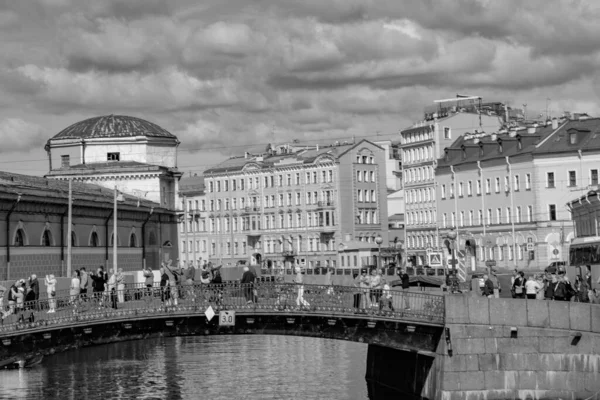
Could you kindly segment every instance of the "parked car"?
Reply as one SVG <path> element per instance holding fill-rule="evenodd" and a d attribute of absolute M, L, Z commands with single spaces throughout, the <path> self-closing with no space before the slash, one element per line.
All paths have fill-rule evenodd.
<path fill-rule="evenodd" d="M 565 271 L 566 266 L 566 262 L 564 261 L 555 261 L 550 264 L 545 270 L 546 273 L 555 274 L 561 271 Z"/>
<path fill-rule="evenodd" d="M 478 279 L 480 288 L 483 288 L 485 284 L 485 282 L 483 278 L 484 274 L 483 272 L 475 272 L 471 275 L 470 279 L 471 281 L 474 279 Z"/>

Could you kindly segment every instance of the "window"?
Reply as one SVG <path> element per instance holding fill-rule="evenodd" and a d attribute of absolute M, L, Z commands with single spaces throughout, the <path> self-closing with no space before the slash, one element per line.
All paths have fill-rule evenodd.
<path fill-rule="evenodd" d="M 473 210 L 470 210 L 469 213 L 469 226 L 473 226 L 474 222 L 474 214 Z"/>
<path fill-rule="evenodd" d="M 450 190 L 450 198 L 453 198 L 454 196 L 454 183 L 450 184 L 449 188 Z"/>
<path fill-rule="evenodd" d="M 476 183 L 476 191 L 477 195 L 481 195 L 481 190 L 482 186 L 481 184 L 481 180 L 477 180 Z"/>
<path fill-rule="evenodd" d="M 531 188 L 531 174 L 527 173 L 526 176 L 525 184 L 526 186 L 526 190 L 530 190 Z"/>
<path fill-rule="evenodd" d="M 111 153 L 107 153 L 107 161 L 120 161 L 120 153 L 118 152 L 109 152 Z"/>
<path fill-rule="evenodd" d="M 576 171 L 569 171 L 568 173 L 569 181 L 569 185 L 570 187 L 574 187 L 577 186 Z"/>
<path fill-rule="evenodd" d="M 451 225 L 452 227 L 456 227 L 456 216 L 455 212 L 452 212 L 451 215 Z"/>
<path fill-rule="evenodd" d="M 515 217 L 516 221 L 514 222 L 519 223 L 521 222 L 521 206 L 517 206 L 516 209 L 516 213 Z"/>
<path fill-rule="evenodd" d="M 375 182 L 375 175 L 374 171 L 371 171 L 370 174 L 370 180 L 371 182 Z"/>
<path fill-rule="evenodd" d="M 64 168 L 69 168 L 70 164 L 70 156 L 68 155 L 62 155 L 61 158 L 61 167 Z"/>
<path fill-rule="evenodd" d="M 501 178 L 497 177 L 495 179 L 495 192 L 498 193 L 500 192 L 500 179 Z"/>
<path fill-rule="evenodd" d="M 487 214 L 486 225 L 490 225 L 492 222 L 492 209 L 488 209 L 487 212 Z"/>
<path fill-rule="evenodd" d="M 554 172 L 548 172 L 547 175 L 547 188 L 553 188 L 555 187 Z"/>
<path fill-rule="evenodd" d="M 556 221 L 557 216 L 556 215 L 556 206 L 555 204 L 551 204 L 548 206 L 549 216 L 549 220 L 552 221 Z"/>
<path fill-rule="evenodd" d="M 573 132 L 569 134 L 569 142 L 572 146 L 573 145 L 577 143 L 577 134 L 574 132 Z"/>
<path fill-rule="evenodd" d="M 357 177 L 357 181 L 360 182 L 362 181 L 362 175 L 361 171 L 357 171 L 356 173 Z"/>
<path fill-rule="evenodd" d="M 509 178 L 507 175 L 504 180 L 504 188 L 505 192 L 509 192 L 510 188 L 509 186 L 510 182 L 509 183 Z"/>
<path fill-rule="evenodd" d="M 486 194 L 490 194 L 491 188 L 491 181 L 488 177 L 488 179 L 486 179 Z"/>
<path fill-rule="evenodd" d="M 472 181 L 468 181 L 467 186 L 467 194 L 468 196 L 472 196 Z"/>
<path fill-rule="evenodd" d="M 527 208 L 527 222 L 532 222 L 533 220 L 533 206 L 529 205 Z"/>
<path fill-rule="evenodd" d="M 45 230 L 44 231 L 42 237 L 41 245 L 44 246 L 52 246 L 52 237 L 51 232 L 47 229 Z"/>
<path fill-rule="evenodd" d="M 463 182 L 460 182 L 459 184 L 458 191 L 458 195 L 459 197 L 463 197 Z"/>
<path fill-rule="evenodd" d="M 444 184 L 442 185 L 441 186 L 441 198 L 444 199 L 446 198 L 446 185 Z"/>
<path fill-rule="evenodd" d="M 502 222 L 502 218 L 501 216 L 502 212 L 501 208 L 497 208 L 496 213 L 496 222 L 497 224 L 501 224 Z"/>
<path fill-rule="evenodd" d="M 478 210 L 478 225 L 482 225 L 483 223 L 483 212 L 482 210 Z"/>
<path fill-rule="evenodd" d="M 17 229 L 14 239 L 13 244 L 13 246 L 17 247 L 21 247 L 25 246 L 25 235 L 23 229 Z"/>
<path fill-rule="evenodd" d="M 300 185 L 300 173 L 296 173 L 295 176 L 295 183 L 296 185 Z"/>
<path fill-rule="evenodd" d="M 507 223 L 511 223 L 512 221 L 512 211 L 510 207 L 507 207 L 506 210 L 506 221 Z"/>
<path fill-rule="evenodd" d="M 465 216 L 464 211 L 461 211 L 460 214 L 460 226 L 463 227 L 464 225 Z"/>
<path fill-rule="evenodd" d="M 129 247 L 137 247 L 137 241 L 135 233 L 131 233 L 129 241 Z M 191 245 L 190 248 L 191 250 Z"/>
<path fill-rule="evenodd" d="M 97 233 L 96 232 L 92 232 L 90 238 L 89 246 L 92 247 L 98 247 L 99 245 L 99 238 Z"/>
<path fill-rule="evenodd" d="M 519 179 L 519 175 L 515 175 L 513 178 L 514 182 L 514 191 L 519 191 L 520 185 Z"/>
<path fill-rule="evenodd" d="M 444 127 L 444 139 L 451 139 L 451 128 L 449 127 Z"/>
<path fill-rule="evenodd" d="M 598 169 L 594 169 L 590 170 L 590 184 L 593 185 L 598 185 Z"/>

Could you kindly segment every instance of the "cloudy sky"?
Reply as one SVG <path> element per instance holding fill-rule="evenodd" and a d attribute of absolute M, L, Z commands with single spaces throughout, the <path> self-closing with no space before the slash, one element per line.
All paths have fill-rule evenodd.
<path fill-rule="evenodd" d="M 453 97 L 458 93 L 480 95 L 486 100 L 506 101 L 517 108 L 526 103 L 529 114 L 545 111 L 547 98 L 555 116 L 566 110 L 600 114 L 598 91 L 600 79 L 600 0 L 233 0 L 0 0 L 0 170 L 43 175 L 48 169 L 43 146 L 46 140 L 68 125 L 91 116 L 120 113 L 145 118 L 178 135 L 181 141 L 180 169 L 199 172 L 230 154 L 243 152 L 248 143 L 263 145 L 273 140 L 331 138 L 393 134 L 421 117 L 423 108 L 439 98 Z"/>

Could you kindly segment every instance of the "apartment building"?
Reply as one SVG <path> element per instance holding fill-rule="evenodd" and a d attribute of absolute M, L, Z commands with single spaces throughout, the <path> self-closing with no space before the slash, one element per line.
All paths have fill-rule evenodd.
<path fill-rule="evenodd" d="M 457 240 L 459 251 L 466 267 L 484 266 L 485 261 L 493 260 L 498 267 L 513 268 L 544 268 L 553 261 L 566 261 L 569 243 L 574 237 L 573 226 L 566 203 L 576 195 L 597 188 L 600 163 L 600 119 L 573 120 L 555 119 L 545 125 L 514 128 L 489 135 L 466 135 L 445 150 L 443 158 L 439 160 L 436 176 L 439 189 L 437 199 L 441 234 L 455 228 L 459 236 Z"/>
<path fill-rule="evenodd" d="M 388 243 L 385 159 L 384 149 L 366 140 L 355 143 L 338 143 L 327 146 L 299 146 L 294 144 L 270 145 L 265 153 L 257 155 L 247 153 L 243 156 L 231 158 L 205 171 L 204 175 L 206 212 L 206 232 L 201 240 L 207 240 L 208 258 L 225 265 L 235 265 L 239 260 L 270 268 L 290 268 L 297 265 L 310 269 L 328 266 L 341 266 L 338 250 L 344 248 L 344 242 L 355 240 L 374 244 L 378 236 Z M 344 267 L 358 267 L 361 265 L 344 265 Z"/>
<path fill-rule="evenodd" d="M 200 266 L 209 260 L 209 239 L 207 236 L 207 212 L 204 181 L 204 175 L 183 177 L 179 184 L 179 199 L 181 206 L 179 213 L 179 236 L 180 240 L 179 253 L 180 262 L 194 262 L 194 265 Z"/>
<path fill-rule="evenodd" d="M 437 161 L 443 154 L 443 150 L 467 132 L 482 131 L 496 131 L 500 128 L 502 121 L 497 115 L 480 114 L 471 109 L 463 110 L 450 107 L 436 109 L 436 112 L 426 112 L 424 120 L 416 123 L 411 127 L 402 131 L 400 148 L 403 169 L 402 174 L 404 185 L 406 240 L 405 247 L 411 263 L 415 265 L 423 265 L 427 264 L 426 254 L 428 249 L 438 249 L 440 245 L 438 234 L 438 225 L 436 219 L 436 171 Z"/>

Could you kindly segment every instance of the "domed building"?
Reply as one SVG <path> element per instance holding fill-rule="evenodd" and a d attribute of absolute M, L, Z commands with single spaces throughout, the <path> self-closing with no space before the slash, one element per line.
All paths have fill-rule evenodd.
<path fill-rule="evenodd" d="M 136 117 L 116 115 L 109 115 L 86 119 L 69 126 L 48 140 L 45 149 L 48 155 L 49 165 L 49 172 L 46 177 L 52 179 L 69 180 L 96 184 L 110 189 L 114 188 L 142 199 L 153 201 L 166 208 L 175 208 L 178 189 L 178 182 L 182 175 L 177 168 L 177 148 L 180 143 L 176 136 L 156 124 Z"/>

